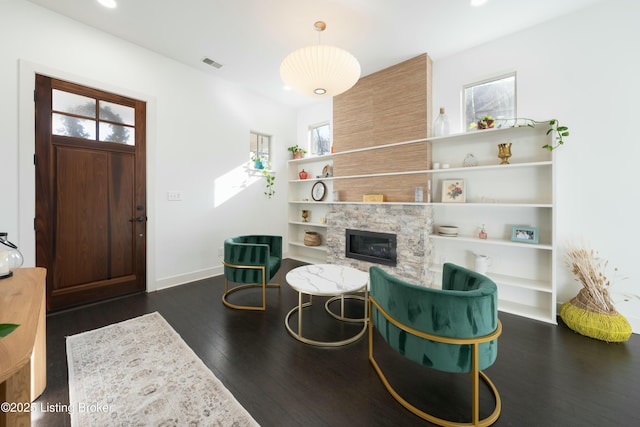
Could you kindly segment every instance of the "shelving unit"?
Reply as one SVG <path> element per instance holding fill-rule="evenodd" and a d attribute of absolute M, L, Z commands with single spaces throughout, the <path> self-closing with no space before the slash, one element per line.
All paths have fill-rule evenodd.
<path fill-rule="evenodd" d="M 434 217 L 434 232 L 430 236 L 433 246 L 433 263 L 429 268 L 434 275 L 434 283 L 441 283 L 442 263 L 453 262 L 474 270 L 476 254 L 488 255 L 493 261 L 487 273 L 499 287 L 499 310 L 551 323 L 556 323 L 556 271 L 554 154 L 541 147 L 551 141 L 544 127 L 520 127 L 485 130 L 434 138 L 430 138 L 433 162 L 451 165 L 446 169 L 431 169 L 427 171 L 431 177 L 431 194 Z M 442 203 L 442 180 L 464 180 L 466 203 Z M 539 244 L 511 241 L 512 225 L 538 227 Z M 504 165 L 499 164 L 497 144 L 512 142 L 510 164 Z M 449 237 L 436 234 L 438 225 L 454 225 L 459 227 L 458 237 Z M 463 161 L 470 152 L 477 161 L 477 166 L 465 167 Z M 488 235 L 487 240 L 477 237 L 483 225 Z"/>
<path fill-rule="evenodd" d="M 319 222 L 321 218 L 326 217 L 329 205 L 333 200 L 333 177 L 327 177 L 321 176 L 325 165 L 333 166 L 333 155 L 320 156 L 289 160 L 288 165 L 288 236 L 289 240 L 288 253 L 289 257 L 311 263 L 326 263 L 327 248 L 326 243 L 326 234 L 327 224 Z M 305 246 L 304 241 L 304 235 L 305 231 L 315 231 L 321 235 L 322 242 L 321 246 Z M 314 201 L 311 194 L 312 186 L 321 180 L 326 186 L 325 198 L 321 201 Z M 303 222 L 301 214 L 301 210 L 308 210 L 310 214 L 307 222 Z M 299 173 L 303 169 L 311 175 L 306 179 L 299 179 Z"/>

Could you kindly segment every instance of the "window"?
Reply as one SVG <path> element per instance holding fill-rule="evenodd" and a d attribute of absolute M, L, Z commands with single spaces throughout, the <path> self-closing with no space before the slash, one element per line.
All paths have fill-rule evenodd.
<path fill-rule="evenodd" d="M 490 116 L 498 122 L 502 119 L 511 119 L 516 117 L 516 72 L 510 74 L 464 86 L 465 126 L 466 129 L 475 128 L 475 124 L 486 116 Z"/>
<path fill-rule="evenodd" d="M 309 139 L 312 155 L 323 155 L 331 153 L 331 133 L 330 124 L 327 122 L 315 125 L 311 125 L 309 128 Z"/>
<path fill-rule="evenodd" d="M 268 168 L 270 165 L 270 148 L 271 136 L 252 131 L 250 133 L 250 159 L 254 168 L 259 169 Z"/>
<path fill-rule="evenodd" d="M 135 145 L 135 111 L 133 107 L 73 93 L 58 89 L 52 89 L 52 130 L 54 135 L 65 136 L 104 142 L 110 142 L 129 145 Z"/>

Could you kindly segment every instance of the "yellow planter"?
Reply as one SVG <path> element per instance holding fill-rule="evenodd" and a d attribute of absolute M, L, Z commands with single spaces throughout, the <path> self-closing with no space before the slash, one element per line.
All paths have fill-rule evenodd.
<path fill-rule="evenodd" d="M 632 329 L 628 321 L 624 316 L 617 312 L 609 314 L 590 311 L 572 304 L 573 300 L 562 304 L 560 311 L 560 316 L 569 328 L 583 335 L 596 339 L 608 342 L 624 342 L 628 340 L 632 333 Z"/>

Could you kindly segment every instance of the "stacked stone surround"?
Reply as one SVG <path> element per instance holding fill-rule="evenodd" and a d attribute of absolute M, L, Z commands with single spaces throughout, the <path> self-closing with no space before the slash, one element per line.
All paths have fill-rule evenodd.
<path fill-rule="evenodd" d="M 375 265 L 392 274 L 404 280 L 420 285 L 431 286 L 432 275 L 427 271 L 432 259 L 432 247 L 428 235 L 433 223 L 432 207 L 427 205 L 378 203 L 369 204 L 357 203 L 336 203 L 330 205 L 326 216 L 327 220 L 327 261 L 334 264 L 347 265 L 367 272 L 370 266 Z M 345 257 L 346 240 L 345 235 L 345 229 L 350 229 L 386 233 L 393 233 L 397 235 L 397 263 L 395 267 L 367 262 Z"/>

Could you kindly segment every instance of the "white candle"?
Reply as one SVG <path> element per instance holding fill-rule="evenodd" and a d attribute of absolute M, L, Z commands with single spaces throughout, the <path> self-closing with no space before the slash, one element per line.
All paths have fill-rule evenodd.
<path fill-rule="evenodd" d="M 9 252 L 7 251 L 0 251 L 0 276 L 8 275 L 9 271 Z"/>

